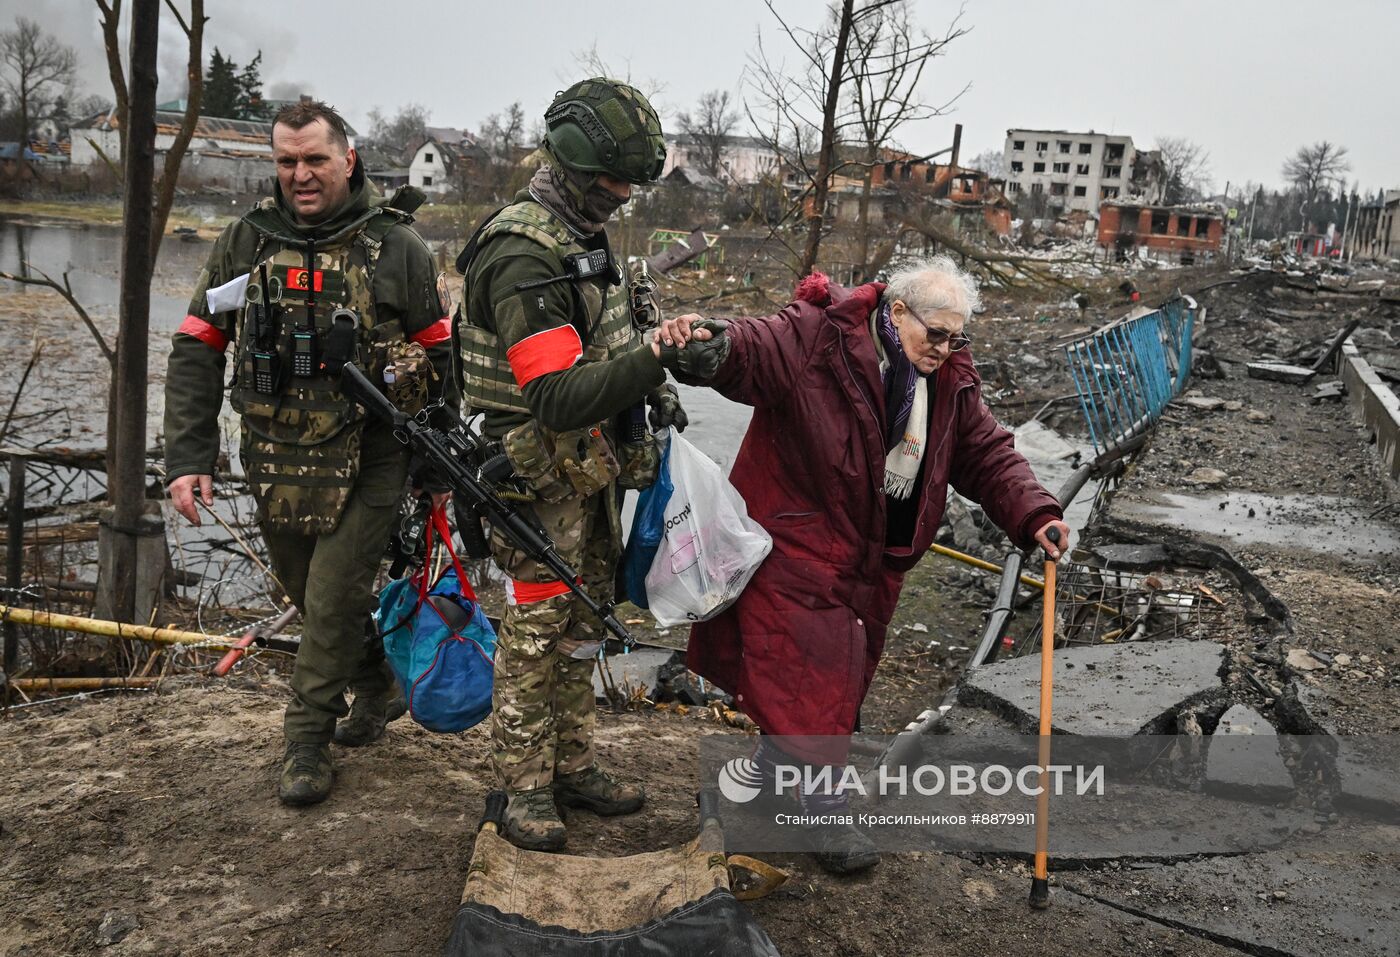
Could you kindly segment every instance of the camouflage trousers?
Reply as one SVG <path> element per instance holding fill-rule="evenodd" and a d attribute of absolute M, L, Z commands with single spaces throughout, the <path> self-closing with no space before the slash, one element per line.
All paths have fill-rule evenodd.
<path fill-rule="evenodd" d="M 593 765 L 592 743 L 595 721 L 595 703 L 592 679 L 594 658 L 572 659 L 559 645 L 600 640 L 606 634 L 601 624 L 569 592 L 540 598 L 560 582 L 549 570 L 526 557 L 497 534 L 492 537 L 493 556 L 512 581 L 513 600 L 508 603 L 497 638 L 491 731 L 493 760 L 502 786 L 512 792 L 548 786 L 555 778 Z M 532 508 L 563 559 L 579 571 L 584 589 L 594 596 L 611 596 L 620 552 L 617 511 L 611 487 L 586 499 L 572 499 L 556 504 L 536 503 Z"/>
<path fill-rule="evenodd" d="M 384 659 L 383 647 L 368 618 L 376 602 L 374 582 L 395 522 L 408 471 L 408 454 L 386 430 L 367 431 L 358 478 L 337 527 L 330 534 L 314 535 L 264 528 L 264 532 L 274 572 L 303 617 L 303 633 L 291 681 L 293 696 L 284 716 L 284 733 L 288 742 L 328 743 L 332 738 L 336 720 L 349 713 L 343 692 L 350 686 L 356 694 L 377 695 L 388 689 L 394 679 Z"/>

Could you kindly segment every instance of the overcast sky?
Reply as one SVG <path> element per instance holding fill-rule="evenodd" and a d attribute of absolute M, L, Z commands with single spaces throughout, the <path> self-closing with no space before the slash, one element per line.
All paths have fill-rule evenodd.
<path fill-rule="evenodd" d="M 1400 30 L 1400 3 L 1388 0 L 966 0 L 961 23 L 972 31 L 954 42 L 926 76 L 922 88 L 925 101 L 939 104 L 971 84 L 949 113 L 906 129 L 901 146 L 925 154 L 950 144 L 953 122 L 964 124 L 964 157 L 1002 145 L 1009 126 L 1126 133 L 1142 148 L 1161 136 L 1187 136 L 1209 150 L 1215 190 L 1247 180 L 1278 184 L 1280 164 L 1302 143 L 1326 139 L 1349 147 L 1353 178 L 1366 189 L 1400 186 L 1400 101 L 1391 78 Z M 291 0 L 207 0 L 206 55 L 215 45 L 241 65 L 262 49 L 264 92 L 273 97 L 309 92 L 332 102 L 361 130 L 369 111 L 418 102 L 430 110 L 432 125 L 477 128 L 482 119 L 518 100 L 531 118 L 540 114 L 554 93 L 580 74 L 576 56 L 594 47 L 603 63 L 642 86 L 661 83 L 657 101 L 669 133 L 675 112 L 691 107 L 705 90 L 725 89 L 742 98 L 745 67 L 761 30 L 768 49 L 796 59 L 761 0 L 547 2 L 543 0 L 341 0 L 333 4 Z M 0 25 L 23 13 L 79 49 L 83 91 L 110 95 L 95 6 L 91 0 L 0 0 Z M 162 99 L 183 93 L 183 38 L 170 20 L 162 34 Z M 927 31 L 941 34 L 961 7 L 946 0 L 910 0 Z M 778 0 L 778 8 L 792 24 L 817 25 L 823 13 L 821 0 Z"/>

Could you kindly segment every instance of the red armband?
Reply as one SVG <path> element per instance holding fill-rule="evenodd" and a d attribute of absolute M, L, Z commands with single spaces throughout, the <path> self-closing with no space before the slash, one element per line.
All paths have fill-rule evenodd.
<path fill-rule="evenodd" d="M 529 382 L 542 375 L 570 368 L 582 357 L 582 344 L 577 330 L 571 325 L 566 324 L 552 329 L 536 333 L 521 340 L 507 350 L 507 357 L 518 384 L 523 389 Z"/>
<path fill-rule="evenodd" d="M 449 316 L 443 316 L 440 320 L 432 324 L 410 337 L 410 341 L 417 343 L 426 349 L 431 348 L 451 338 L 451 320 Z"/>
<path fill-rule="evenodd" d="M 217 352 L 223 352 L 227 347 L 229 340 L 227 336 L 215 326 L 202 318 L 189 313 L 177 331 L 186 334 L 203 342 Z"/>

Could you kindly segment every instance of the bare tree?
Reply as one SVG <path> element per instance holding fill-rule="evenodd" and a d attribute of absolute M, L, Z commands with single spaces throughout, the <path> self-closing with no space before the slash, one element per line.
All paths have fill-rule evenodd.
<path fill-rule="evenodd" d="M 411 149 L 416 150 L 427 138 L 426 128 L 429 117 L 428 109 L 419 104 L 411 103 L 400 107 L 392 116 L 387 116 L 376 107 L 369 111 L 369 128 L 362 140 L 364 146 L 387 153 L 404 161 L 411 159 L 406 153 Z"/>
<path fill-rule="evenodd" d="M 1006 172 L 1003 151 L 998 149 L 987 149 L 968 160 L 968 168 L 981 171 L 993 178 L 1003 178 Z"/>
<path fill-rule="evenodd" d="M 174 199 L 180 168 L 198 123 L 202 101 L 203 77 L 202 41 L 204 26 L 208 19 L 204 14 L 204 0 L 191 0 L 188 20 L 171 0 L 164 0 L 164 4 L 185 34 L 188 46 L 186 107 L 179 130 L 165 154 L 154 203 L 151 236 L 152 245 L 151 268 L 155 265 Z M 128 129 L 129 96 L 118 31 L 123 0 L 95 0 L 100 14 L 109 73 L 116 101 L 115 116 L 123 155 L 115 161 L 107 160 L 119 172 L 124 168 Z"/>
<path fill-rule="evenodd" d="M 1300 146 L 1292 157 L 1285 160 L 1282 169 L 1283 176 L 1295 189 L 1298 194 L 1298 213 L 1302 228 L 1307 228 L 1314 205 L 1326 194 L 1330 195 L 1330 184 L 1351 168 L 1347 148 L 1323 140 L 1308 146 Z"/>
<path fill-rule="evenodd" d="M 1292 157 L 1284 161 L 1282 174 L 1286 180 L 1300 190 L 1307 201 L 1311 201 L 1335 179 L 1352 168 L 1348 158 L 1348 149 L 1323 140 L 1309 146 L 1300 146 Z"/>
<path fill-rule="evenodd" d="M 768 147 L 780 156 L 784 166 L 794 171 L 807 185 L 793 207 L 809 209 L 807 237 L 797 270 L 800 276 L 812 271 L 818 258 L 825 222 L 825 209 L 836 167 L 835 156 L 839 132 L 850 124 L 850 116 L 838 117 L 843 85 L 848 77 L 848 51 L 856 13 L 854 0 L 842 0 L 828 8 L 823 26 L 813 29 L 790 26 L 776 10 L 772 0 L 764 1 L 803 63 L 796 75 L 788 75 L 784 63 L 771 59 L 759 36 L 756 52 L 749 58 L 749 86 L 754 98 L 745 100 L 745 110 Z M 821 129 L 815 157 L 803 148 L 805 130 Z M 860 8 L 865 15 L 895 0 L 874 0 Z"/>
<path fill-rule="evenodd" d="M 731 97 L 728 91 L 711 90 L 703 94 L 695 111 L 678 113 L 676 119 L 681 131 L 692 139 L 700 151 L 700 169 L 710 176 L 719 177 L 722 168 L 721 161 L 723 150 L 740 117 L 736 111 L 730 109 Z"/>
<path fill-rule="evenodd" d="M 57 102 L 70 98 L 76 67 L 76 55 L 73 49 L 47 34 L 34 22 L 23 17 L 17 17 L 15 30 L 0 32 L 0 65 L 5 69 L 0 83 L 18 111 L 22 161 L 24 145 L 28 143 L 36 121 L 49 118 Z"/>
<path fill-rule="evenodd" d="M 1209 153 L 1199 144 L 1185 137 L 1166 136 L 1156 139 L 1156 150 L 1159 155 L 1163 180 L 1163 202 L 1172 205 L 1197 200 L 1210 189 Z"/>
<path fill-rule="evenodd" d="M 852 27 L 848 87 L 853 108 L 856 130 L 862 150 L 863 179 L 858 220 L 858 255 L 861 276 L 869 271 L 871 222 L 870 207 L 874 170 L 882 153 L 907 123 L 940 115 L 966 90 L 967 86 L 941 105 L 928 104 L 919 90 L 926 69 L 948 44 L 968 31 L 959 25 L 961 10 L 940 37 L 935 38 L 914 24 L 908 0 L 896 0 L 888 3 L 871 4 L 857 11 Z"/>
<path fill-rule="evenodd" d="M 798 271 L 805 273 L 814 269 L 826 225 L 826 208 L 834 177 L 850 167 L 872 170 L 880 150 L 893 141 L 898 130 L 909 121 L 939 114 L 953 101 L 930 105 L 919 91 L 926 66 L 954 39 L 966 32 L 955 19 L 943 35 L 935 38 L 916 28 L 906 0 L 840 0 L 829 5 L 822 25 L 814 29 L 792 26 L 775 10 L 773 0 L 764 0 L 798 57 L 799 68 L 792 73 L 764 47 L 761 36 L 749 62 L 746 113 L 768 147 L 779 155 L 785 168 L 805 187 L 792 206 L 806 210 L 808 230 Z M 837 151 L 846 142 L 859 148 L 854 158 L 840 159 Z M 807 132 L 820 130 L 814 154 L 803 146 Z M 863 222 L 868 222 L 869 194 L 862 189 Z M 868 227 L 860 256 L 868 257 Z"/>

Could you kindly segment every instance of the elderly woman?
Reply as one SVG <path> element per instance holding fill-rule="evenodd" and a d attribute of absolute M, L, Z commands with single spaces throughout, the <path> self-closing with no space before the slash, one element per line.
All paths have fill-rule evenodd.
<path fill-rule="evenodd" d="M 844 764 L 847 744 L 878 663 L 905 574 L 929 548 L 941 523 L 949 486 L 976 502 L 1022 548 L 1039 542 L 1054 559 L 1061 553 L 1045 532 L 1058 527 L 1061 545 L 1070 541 L 1059 503 L 1040 483 L 984 403 L 965 328 L 979 301 L 975 281 L 942 255 L 901 269 L 888 280 L 845 291 L 817 273 L 799 284 L 796 301 L 770 317 L 707 321 L 693 315 L 668 320 L 657 333 L 667 361 L 686 381 L 699 382 L 755 409 L 730 477 L 753 517 L 773 536 L 773 550 L 736 603 L 719 617 L 692 627 L 688 666 L 730 693 L 764 733 L 754 760 L 769 772 L 775 763 Z M 875 865 L 880 854 L 860 831 L 827 827 L 811 834 L 819 862 L 829 870 L 847 873 Z M 843 796 L 802 793 L 804 810 L 837 813 L 846 807 Z"/>

